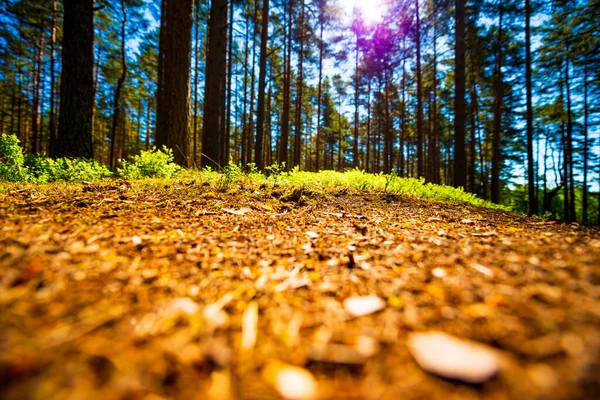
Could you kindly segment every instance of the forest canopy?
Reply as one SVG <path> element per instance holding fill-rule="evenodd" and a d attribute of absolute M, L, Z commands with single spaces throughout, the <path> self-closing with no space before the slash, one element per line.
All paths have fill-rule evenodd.
<path fill-rule="evenodd" d="M 355 169 L 421 179 L 427 182 L 461 187 L 480 197 L 531 214 L 587 223 L 600 224 L 600 131 L 599 127 L 600 65 L 600 2 L 596 0 L 501 1 L 385 0 L 367 2 L 359 0 L 160 0 L 4 0 L 0 5 L 0 135 L 15 135 L 26 155 L 91 159 L 115 171 L 143 150 L 168 147 L 179 166 L 220 169 L 232 162 L 244 170 L 254 166 L 260 170 L 273 164 L 307 171 Z"/>

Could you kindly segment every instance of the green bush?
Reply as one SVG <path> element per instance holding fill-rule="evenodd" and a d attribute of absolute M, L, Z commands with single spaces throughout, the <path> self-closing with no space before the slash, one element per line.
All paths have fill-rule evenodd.
<path fill-rule="evenodd" d="M 121 159 L 122 168 L 117 168 L 118 175 L 126 179 L 153 178 L 171 178 L 182 168 L 173 162 L 174 159 L 172 150 L 164 146 L 162 150 L 159 150 L 154 147 L 149 151 L 143 151 L 138 155 L 132 157 L 132 163 Z"/>
<path fill-rule="evenodd" d="M 24 166 L 24 162 L 25 158 L 21 148 L 19 145 L 19 141 L 15 135 L 2 134 L 0 137 L 0 181 L 5 181 L 20 182 L 28 180 L 28 175 L 27 170 Z"/>
<path fill-rule="evenodd" d="M 38 156 L 30 155 L 26 157 L 25 163 L 30 175 L 30 181 L 41 184 L 56 181 L 78 182 L 98 180 L 112 176 L 111 171 L 105 166 L 100 164 L 93 160 L 63 158 L 53 159 L 49 158 L 44 155 Z"/>

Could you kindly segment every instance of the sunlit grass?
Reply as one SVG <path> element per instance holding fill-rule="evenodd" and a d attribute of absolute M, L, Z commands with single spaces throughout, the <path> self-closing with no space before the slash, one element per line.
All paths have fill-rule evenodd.
<path fill-rule="evenodd" d="M 245 173 L 234 164 L 230 164 L 219 173 L 208 168 L 201 171 L 187 171 L 179 175 L 181 178 L 186 177 L 197 179 L 213 184 L 220 191 L 225 191 L 235 182 L 253 182 L 258 184 L 281 185 L 288 185 L 298 187 L 309 187 L 313 189 L 337 187 L 338 188 L 352 188 L 360 191 L 365 190 L 457 202 L 468 203 L 476 206 L 497 209 L 510 210 L 505 206 L 495 204 L 480 198 L 474 194 L 465 192 L 462 188 L 426 183 L 424 179 L 408 178 L 402 178 L 394 174 L 378 174 L 368 173 L 362 170 L 354 169 L 342 172 L 327 170 L 316 172 L 301 171 L 297 168 L 286 173 L 280 166 L 276 165 L 267 168 L 267 174 L 257 172 L 251 167 L 249 172 Z"/>

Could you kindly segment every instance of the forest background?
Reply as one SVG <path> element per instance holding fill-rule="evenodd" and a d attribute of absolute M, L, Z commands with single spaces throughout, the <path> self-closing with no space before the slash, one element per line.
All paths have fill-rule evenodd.
<path fill-rule="evenodd" d="M 176 162 L 186 167 L 222 167 L 229 162 L 261 170 L 270 165 L 311 171 L 358 169 L 456 186 L 521 212 L 590 224 L 600 224 L 600 135 L 599 124 L 600 66 L 600 4 L 599 0 L 497 1 L 400 0 L 388 1 L 292 0 L 235 1 L 221 0 L 5 0 L 0 3 L 0 134 L 15 134 L 26 154 L 92 158 L 115 169 L 122 160 L 163 144 L 173 150 Z M 383 11 L 374 17 L 373 8 Z"/>

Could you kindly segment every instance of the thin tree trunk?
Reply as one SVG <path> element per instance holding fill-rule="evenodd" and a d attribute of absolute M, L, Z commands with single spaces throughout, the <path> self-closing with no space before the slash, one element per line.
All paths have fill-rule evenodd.
<path fill-rule="evenodd" d="M 353 167 L 358 169 L 359 165 L 359 33 L 357 29 L 356 34 L 356 40 L 355 63 L 354 90 L 354 104 L 355 108 L 354 113 L 354 130 L 353 153 Z"/>
<path fill-rule="evenodd" d="M 56 0 L 52 0 L 52 8 L 50 49 L 50 97 L 49 101 L 50 105 L 48 134 L 49 132 L 48 143 L 48 152 L 50 156 L 55 156 L 57 151 L 56 116 L 56 104 L 55 95 L 56 91 L 55 84 L 55 58 L 56 36 L 57 9 L 56 4 Z"/>
<path fill-rule="evenodd" d="M 156 109 L 157 115 L 155 123 L 155 139 L 154 143 L 157 148 L 160 149 L 167 145 L 168 126 L 166 126 L 166 121 L 158 117 L 158 114 L 163 113 L 166 106 L 164 93 L 165 89 L 165 59 L 167 55 L 168 48 L 167 41 L 168 34 L 167 29 L 168 29 L 167 25 L 168 15 L 167 11 L 168 5 L 168 0 L 161 0 L 161 14 L 159 34 L 159 47 L 157 64 L 157 80 L 156 103 Z"/>
<path fill-rule="evenodd" d="M 526 112 L 527 146 L 528 180 L 528 193 L 529 215 L 536 215 L 538 211 L 536 195 L 534 162 L 533 149 L 533 119 L 532 96 L 532 71 L 531 48 L 531 31 L 530 27 L 531 11 L 531 4 L 530 0 L 525 0 L 525 15 L 526 53 Z"/>
<path fill-rule="evenodd" d="M 246 151 L 248 131 L 249 124 L 247 120 L 247 107 L 248 103 L 247 99 L 248 89 L 248 74 L 249 70 L 248 66 L 249 48 L 249 28 L 250 26 L 249 19 L 247 16 L 246 21 L 246 29 L 245 42 L 244 55 L 243 96 L 242 125 L 241 140 L 240 159 L 243 166 L 246 166 L 248 162 L 246 155 L 247 151 Z"/>
<path fill-rule="evenodd" d="M 387 69 L 384 73 L 384 119 L 383 123 L 384 135 L 384 173 L 387 174 L 391 173 L 393 166 L 392 153 L 393 141 L 390 117 L 390 112 L 389 105 L 390 101 L 389 90 L 389 82 L 388 73 Z"/>
<path fill-rule="evenodd" d="M 124 0 L 121 0 L 121 11 L 123 16 L 121 26 L 121 42 L 120 46 L 121 64 L 121 74 L 117 82 L 113 103 L 113 114 L 111 132 L 110 165 L 112 171 L 116 169 L 116 161 L 117 163 L 115 149 L 121 113 L 121 97 L 128 71 L 126 59 L 126 32 L 127 14 Z"/>
<path fill-rule="evenodd" d="M 31 153 L 35 155 L 39 154 L 40 148 L 40 98 L 41 94 L 40 91 L 42 83 L 41 74 L 42 76 L 43 46 L 43 41 L 44 35 L 43 22 L 40 25 L 38 48 L 36 52 L 36 59 L 34 65 L 37 65 L 35 76 L 34 92 L 32 110 L 32 134 Z"/>
<path fill-rule="evenodd" d="M 417 137 L 417 173 L 418 177 L 424 176 L 424 166 L 423 145 L 424 141 L 423 132 L 422 88 L 421 65 L 421 50 L 419 4 L 419 0 L 415 0 L 416 26 L 415 28 L 416 32 L 416 62 L 417 96 L 417 119 L 416 123 Z"/>
<path fill-rule="evenodd" d="M 468 172 L 467 187 L 470 192 L 476 193 L 476 141 L 477 119 L 478 108 L 477 85 L 477 80 L 474 68 L 473 63 L 470 63 L 471 85 L 469 92 L 470 92 L 471 119 L 470 123 L 469 152 Z"/>
<path fill-rule="evenodd" d="M 366 151 L 365 170 L 368 172 L 373 172 L 373 167 L 370 168 L 371 138 L 371 79 L 369 76 L 368 80 L 367 97 L 368 95 L 367 102 L 367 128 L 366 137 L 367 135 Z"/>
<path fill-rule="evenodd" d="M 225 120 L 225 129 L 223 141 L 222 158 L 222 164 L 225 165 L 229 162 L 230 152 L 231 124 L 231 100 L 233 95 L 232 90 L 233 54 L 234 56 L 233 47 L 233 34 L 234 10 L 233 1 L 230 2 L 229 18 L 229 22 L 228 26 L 229 30 L 228 35 L 228 54 L 227 77 L 226 107 Z"/>
<path fill-rule="evenodd" d="M 149 151 L 150 149 L 151 126 L 151 112 L 152 98 L 149 96 L 147 100 L 147 115 L 146 134 L 145 147 L 146 151 Z"/>
<path fill-rule="evenodd" d="M 95 123 L 97 108 L 97 96 L 99 79 L 100 71 L 100 64 L 102 49 L 103 48 L 99 47 L 97 53 L 95 68 L 95 74 L 93 86 L 93 97 L 92 120 L 92 140 L 94 140 L 94 136 L 96 131 L 95 127 Z M 105 141 L 105 137 L 102 137 L 102 132 L 100 131 L 101 142 Z"/>
<path fill-rule="evenodd" d="M 198 88 L 199 74 L 199 54 L 200 42 L 199 38 L 200 18 L 200 0 L 195 0 L 195 29 L 194 68 L 194 101 L 193 124 L 193 167 L 198 165 L 198 115 L 198 97 L 199 92 Z"/>
<path fill-rule="evenodd" d="M 456 187 L 466 187 L 466 162 L 465 139 L 465 0 L 455 0 L 455 81 L 454 118 L 454 134 L 455 138 L 454 149 L 454 180 L 453 185 Z"/>
<path fill-rule="evenodd" d="M 568 168 L 568 178 L 567 185 L 569 188 L 569 194 L 570 198 L 569 205 L 569 218 L 567 222 L 576 221 L 575 202 L 573 160 L 573 123 L 571 103 L 570 81 L 569 72 L 570 63 L 568 38 L 566 38 L 565 43 L 566 60 L 565 69 L 565 81 L 567 105 L 567 126 L 566 161 Z"/>
<path fill-rule="evenodd" d="M 501 154 L 501 136 L 502 114 L 503 84 L 502 67 L 503 23 L 503 12 L 502 1 L 498 2 L 499 12 L 499 24 L 495 73 L 496 77 L 495 82 L 496 88 L 494 108 L 494 127 L 492 145 L 493 149 L 492 154 L 491 201 L 495 203 L 500 203 L 500 176 Z"/>
<path fill-rule="evenodd" d="M 401 90 L 402 104 L 400 114 L 401 121 L 400 132 L 399 150 L 400 154 L 399 158 L 400 168 L 400 176 L 405 178 L 407 170 L 405 168 L 405 150 L 406 128 L 406 59 L 403 59 L 402 70 L 402 84 Z"/>
<path fill-rule="evenodd" d="M 22 135 L 22 114 L 23 92 L 23 82 L 22 59 L 22 47 L 21 42 L 19 42 L 18 63 L 18 67 L 17 71 L 18 77 L 18 89 L 17 106 L 17 110 L 16 125 L 17 123 L 16 135 L 22 144 L 23 147 L 26 148 L 26 135 Z"/>
<path fill-rule="evenodd" d="M 304 57 L 304 37 L 305 31 L 304 27 L 305 21 L 305 0 L 300 0 L 301 4 L 300 25 L 300 47 L 298 57 L 298 71 L 297 94 L 296 119 L 295 128 L 294 151 L 294 156 L 293 158 L 294 166 L 301 166 L 302 135 L 302 119 L 303 97 L 304 75 L 303 67 Z"/>
<path fill-rule="evenodd" d="M 584 84 L 583 109 L 584 113 L 583 136 L 584 137 L 583 144 L 583 177 L 582 200 L 582 223 L 587 225 L 588 221 L 588 167 L 589 163 L 588 120 L 589 115 L 588 102 L 588 70 L 587 57 L 584 61 L 584 78 L 583 86 Z"/>
<path fill-rule="evenodd" d="M 319 172 L 320 168 L 320 158 L 321 136 L 321 125 L 322 103 L 322 83 L 323 69 L 324 45 L 323 38 L 324 22 L 320 16 L 320 27 L 319 50 L 318 82 L 317 105 L 317 126 L 316 149 L 316 160 L 315 171 Z"/>
<path fill-rule="evenodd" d="M 257 124 L 255 150 L 255 161 L 257 169 L 262 171 L 264 169 L 263 144 L 264 129 L 265 107 L 266 72 L 267 48 L 269 16 L 269 0 L 263 0 L 261 35 L 259 69 L 258 95 L 257 110 Z"/>
<path fill-rule="evenodd" d="M 285 166 L 285 168 L 289 170 L 288 159 L 289 123 L 291 94 L 290 86 L 291 82 L 291 50 L 292 45 L 291 41 L 292 31 L 292 15 L 293 11 L 291 2 L 287 2 L 287 14 L 288 18 L 287 23 L 287 27 L 284 28 L 286 37 L 285 36 L 284 55 L 283 60 L 284 64 L 283 89 L 283 101 L 281 121 L 281 129 L 279 145 L 278 163 Z"/>
<path fill-rule="evenodd" d="M 254 134 L 255 92 L 256 87 L 255 83 L 256 77 L 255 73 L 256 57 L 256 50 L 255 39 L 257 35 L 258 29 L 258 2 L 255 1 L 254 17 L 253 22 L 254 20 L 253 49 L 252 53 L 251 78 L 250 103 L 249 120 L 249 126 L 247 138 L 247 144 L 246 149 L 247 151 L 246 158 L 249 163 L 252 159 L 252 153 L 254 141 Z"/>
<path fill-rule="evenodd" d="M 436 184 L 440 183 L 439 148 L 439 125 L 437 99 L 437 20 L 437 16 L 434 16 L 433 25 L 433 54 L 432 99 L 432 116 L 431 133 L 429 139 L 429 158 L 427 167 L 428 171 L 427 175 L 429 181 Z"/>

